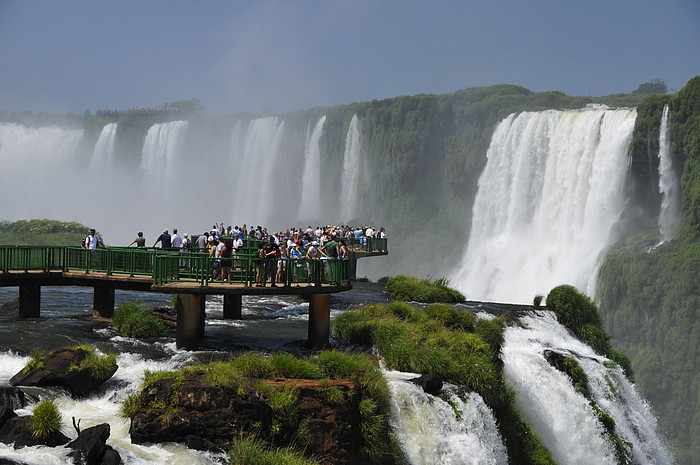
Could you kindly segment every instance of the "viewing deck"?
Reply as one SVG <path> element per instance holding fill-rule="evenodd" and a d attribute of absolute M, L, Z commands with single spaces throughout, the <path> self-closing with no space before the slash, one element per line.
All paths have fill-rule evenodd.
<path fill-rule="evenodd" d="M 93 249 L 57 246 L 0 246 L 0 287 L 19 286 L 19 318 L 39 318 L 41 286 L 88 286 L 94 288 L 93 314 L 111 318 L 114 311 L 114 293 L 116 289 L 173 294 L 177 295 L 177 347 L 195 349 L 204 333 L 204 305 L 206 295 L 224 295 L 224 318 L 242 318 L 242 295 L 301 295 L 309 299 L 309 346 L 321 346 L 327 344 L 329 335 L 330 294 L 352 289 L 351 279 L 355 279 L 356 259 L 388 254 L 386 239 L 371 239 L 351 244 L 350 256 L 343 259 L 283 259 L 263 260 L 255 257 L 256 241 L 248 239 L 243 247 L 229 259 L 210 257 L 208 253 L 196 250 L 113 247 Z M 230 265 L 229 280 L 220 280 L 221 268 Z M 274 287 L 270 281 L 270 273 L 276 273 Z"/>

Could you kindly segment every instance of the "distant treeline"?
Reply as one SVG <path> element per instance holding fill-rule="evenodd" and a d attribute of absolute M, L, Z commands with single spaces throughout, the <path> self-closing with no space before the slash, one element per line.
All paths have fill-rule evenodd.
<path fill-rule="evenodd" d="M 20 220 L 12 222 L 6 221 L 0 221 L 0 244 L 5 245 L 72 245 L 79 246 L 87 234 L 89 228 L 77 222 L 63 222 L 55 220 L 43 219 L 32 219 L 30 220 Z"/>

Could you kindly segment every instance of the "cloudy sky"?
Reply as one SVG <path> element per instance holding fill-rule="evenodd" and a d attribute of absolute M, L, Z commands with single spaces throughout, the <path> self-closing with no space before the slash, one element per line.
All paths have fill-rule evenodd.
<path fill-rule="evenodd" d="M 203 0 L 0 0 L 0 109 L 80 113 L 87 109 L 157 106 L 169 101 L 197 98 L 210 114 L 271 110 L 276 112 L 424 93 L 447 93 L 464 88 L 506 83 L 524 86 L 534 91 L 559 90 L 571 95 L 605 95 L 635 90 L 639 84 L 658 78 L 675 91 L 700 72 L 700 0 L 591 0 L 585 1 L 521 0 Z"/>

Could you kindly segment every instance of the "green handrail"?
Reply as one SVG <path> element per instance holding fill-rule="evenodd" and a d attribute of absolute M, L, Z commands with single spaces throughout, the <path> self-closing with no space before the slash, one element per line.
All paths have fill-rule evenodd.
<path fill-rule="evenodd" d="M 194 282 L 205 287 L 221 276 L 222 259 L 212 257 L 197 250 L 174 250 L 114 247 L 91 249 L 69 246 L 0 246 L 0 272 L 5 273 L 13 271 L 83 271 L 87 274 L 97 272 L 109 275 L 117 274 L 151 276 L 156 286 L 172 282 Z M 227 259 L 230 266 L 227 282 L 242 284 L 246 286 L 265 284 L 265 266 L 269 274 L 275 272 L 275 282 L 283 286 L 297 286 L 303 283 L 318 286 L 324 284 L 339 285 L 350 280 L 348 259 L 285 259 L 261 260 L 252 253 L 238 253 Z"/>

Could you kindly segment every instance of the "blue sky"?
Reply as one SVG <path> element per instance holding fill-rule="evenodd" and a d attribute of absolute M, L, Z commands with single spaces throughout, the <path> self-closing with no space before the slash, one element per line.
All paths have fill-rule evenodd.
<path fill-rule="evenodd" d="M 226 0 L 109 0 L 0 0 L 0 109 L 82 113 L 85 109 L 157 106 L 167 101 L 197 98 L 210 114 L 270 110 L 278 112 L 423 93 L 448 93 L 463 88 L 508 83 L 539 91 L 557 90 L 572 95 L 605 95 L 635 90 L 639 84 L 659 77 L 675 91 L 700 72 L 700 0 L 592 0 L 581 2 L 554 0 L 435 0 L 431 1 L 395 0 Z"/>

